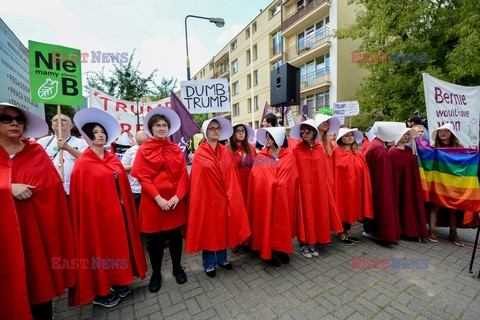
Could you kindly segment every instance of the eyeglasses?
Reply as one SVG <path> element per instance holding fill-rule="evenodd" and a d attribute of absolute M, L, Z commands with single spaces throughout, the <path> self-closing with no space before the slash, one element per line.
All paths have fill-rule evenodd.
<path fill-rule="evenodd" d="M 310 133 L 311 130 L 309 129 L 303 129 L 305 130 L 300 130 L 300 133 L 303 134 L 305 133 L 306 134 Z"/>
<path fill-rule="evenodd" d="M 239 130 L 235 131 L 235 133 L 241 134 L 245 134 L 245 130 Z"/>
<path fill-rule="evenodd" d="M 223 129 L 220 127 L 211 127 L 207 129 L 212 132 L 216 131 L 219 132 Z"/>
<path fill-rule="evenodd" d="M 159 123 L 153 125 L 154 128 L 168 128 L 168 124 L 165 123 L 161 124 L 157 124 Z"/>
<path fill-rule="evenodd" d="M 27 121 L 26 117 L 22 115 L 17 115 L 19 116 L 14 117 L 10 115 L 1 115 L 0 118 L 0 122 L 5 124 L 9 124 L 13 122 L 14 119 L 18 124 L 25 124 Z"/>

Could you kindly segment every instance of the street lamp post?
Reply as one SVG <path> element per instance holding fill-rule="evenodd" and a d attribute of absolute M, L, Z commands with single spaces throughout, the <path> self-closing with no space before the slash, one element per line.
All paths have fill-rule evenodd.
<path fill-rule="evenodd" d="M 187 76 L 187 80 L 191 80 L 190 75 L 190 64 L 188 48 L 188 39 L 187 24 L 187 20 L 189 17 L 194 18 L 209 20 L 209 22 L 213 23 L 218 27 L 223 27 L 225 23 L 223 18 L 219 18 L 205 17 L 201 16 L 191 15 L 187 15 L 185 18 L 185 31 L 186 51 L 186 56 Z"/>

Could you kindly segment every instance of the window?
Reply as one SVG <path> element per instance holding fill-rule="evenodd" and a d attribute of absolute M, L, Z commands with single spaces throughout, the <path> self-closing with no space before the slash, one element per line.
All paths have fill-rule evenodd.
<path fill-rule="evenodd" d="M 238 72 L 238 61 L 237 59 L 233 61 L 232 64 L 232 73 L 234 74 Z"/>
<path fill-rule="evenodd" d="M 231 51 L 234 51 L 238 46 L 238 42 L 236 38 L 231 44 Z"/>
<path fill-rule="evenodd" d="M 252 27 L 252 33 L 255 33 L 257 30 L 257 23 L 255 22 L 253 22 Z"/>
<path fill-rule="evenodd" d="M 253 44 L 253 61 L 257 60 L 258 56 L 257 47 L 256 43 L 254 46 Z"/>
<path fill-rule="evenodd" d="M 259 121 L 255 121 L 255 125 L 254 129 L 258 129 L 259 127 Z"/>
<path fill-rule="evenodd" d="M 247 28 L 245 31 L 245 39 L 251 38 L 250 37 L 250 28 Z"/>
<path fill-rule="evenodd" d="M 303 8 L 308 5 L 309 2 L 311 2 L 311 0 L 300 0 L 298 1 L 297 2 L 297 9 L 299 10 Z"/>
<path fill-rule="evenodd" d="M 328 108 L 330 107 L 329 102 L 329 91 L 324 91 L 326 92 L 321 92 L 316 94 L 315 97 L 316 107 L 317 109 L 324 108 Z"/>
<path fill-rule="evenodd" d="M 251 74 L 248 74 L 247 77 L 247 89 L 250 89 L 252 84 L 252 79 Z"/>
<path fill-rule="evenodd" d="M 328 16 L 314 24 L 298 34 L 297 35 L 297 45 L 298 55 L 312 48 L 313 44 L 329 35 L 329 18 Z"/>
<path fill-rule="evenodd" d="M 251 52 L 249 48 L 246 52 L 246 65 L 250 65 L 251 61 Z"/>
<path fill-rule="evenodd" d="M 258 70 L 255 70 L 253 74 L 253 84 L 254 86 L 258 85 L 259 81 L 258 76 Z"/>
<path fill-rule="evenodd" d="M 212 61 L 209 65 L 209 70 L 212 70 L 214 66 L 214 64 Z"/>
<path fill-rule="evenodd" d="M 229 71 L 228 65 L 228 61 L 226 61 L 222 63 L 220 68 L 221 74 L 223 74 Z"/>
<path fill-rule="evenodd" d="M 247 100 L 247 107 L 248 113 L 251 113 L 252 111 L 252 100 L 253 99 L 249 98 Z"/>
<path fill-rule="evenodd" d="M 259 100 L 258 95 L 256 96 L 254 96 L 254 105 L 255 111 L 259 110 Z"/>
<path fill-rule="evenodd" d="M 271 7 L 270 10 L 270 18 L 271 18 L 281 11 L 281 1 L 279 1 L 274 5 L 276 6 Z"/>
<path fill-rule="evenodd" d="M 239 116 L 240 112 L 239 103 L 237 103 L 233 105 L 233 108 L 234 116 Z"/>
<path fill-rule="evenodd" d="M 329 53 L 325 54 L 318 57 L 317 57 L 315 63 L 316 61 L 316 68 L 315 75 L 316 77 L 329 73 L 330 60 Z"/>
<path fill-rule="evenodd" d="M 276 54 L 281 52 L 282 50 L 282 40 L 281 31 L 279 30 L 274 34 L 272 36 L 272 55 L 276 55 Z"/>
<path fill-rule="evenodd" d="M 239 83 L 238 81 L 232 84 L 232 95 L 237 95 L 239 92 Z"/>

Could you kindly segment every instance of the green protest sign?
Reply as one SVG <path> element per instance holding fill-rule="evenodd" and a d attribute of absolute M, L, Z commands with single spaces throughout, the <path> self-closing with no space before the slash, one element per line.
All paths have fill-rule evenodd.
<path fill-rule="evenodd" d="M 83 104 L 82 91 L 81 57 L 80 50 L 61 46 L 37 42 L 33 41 L 29 41 L 29 55 L 30 77 L 31 101 L 36 102 L 52 104 L 71 105 L 81 106 Z"/>

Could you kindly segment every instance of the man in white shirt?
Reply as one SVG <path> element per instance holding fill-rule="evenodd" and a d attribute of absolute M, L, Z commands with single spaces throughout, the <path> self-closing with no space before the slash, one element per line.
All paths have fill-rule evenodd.
<path fill-rule="evenodd" d="M 44 148 L 51 159 L 60 175 L 60 167 L 59 163 L 60 155 L 60 150 L 63 150 L 64 176 L 64 188 L 67 195 L 69 195 L 70 187 L 70 177 L 75 161 L 89 145 L 82 139 L 71 136 L 70 131 L 73 125 L 69 117 L 62 114 L 61 119 L 62 138 L 58 139 L 59 128 L 58 115 L 55 115 L 52 119 L 52 124 L 51 126 L 55 133 L 55 135 L 44 137 L 36 141 Z"/>
<path fill-rule="evenodd" d="M 139 207 L 141 194 L 141 186 L 139 182 L 135 178 L 131 177 L 130 172 L 133 165 L 136 154 L 140 145 L 147 141 L 149 137 L 147 133 L 143 131 L 137 131 L 135 138 L 137 142 L 137 145 L 130 147 L 123 155 L 121 161 L 124 167 L 127 172 L 132 191 L 134 197 L 136 209 L 138 214 Z"/>

